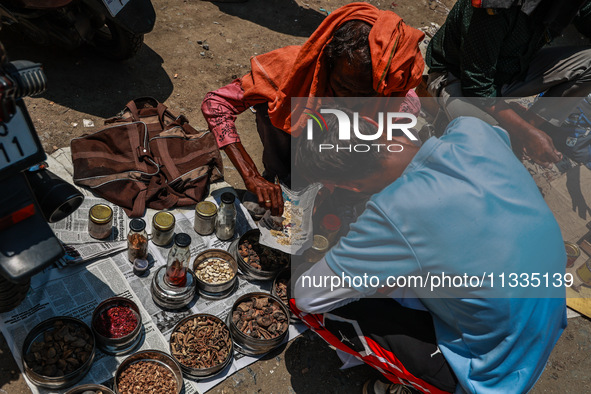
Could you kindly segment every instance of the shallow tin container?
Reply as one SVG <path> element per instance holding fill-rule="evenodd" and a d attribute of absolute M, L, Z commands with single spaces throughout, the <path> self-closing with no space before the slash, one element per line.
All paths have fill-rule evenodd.
<path fill-rule="evenodd" d="M 96 347 L 96 341 L 92 331 L 85 323 L 78 319 L 65 316 L 58 316 L 46 320 L 40 323 L 29 332 L 24 341 L 22 350 L 23 360 L 23 370 L 28 379 L 37 386 L 52 389 L 59 389 L 69 387 L 73 385 L 84 377 L 89 370 L 94 359 Z M 89 334 L 92 341 L 92 348 L 91 353 L 87 360 L 77 369 L 66 375 L 59 377 L 52 377 L 39 374 L 33 371 L 26 362 L 25 357 L 29 352 L 31 345 L 42 337 L 45 332 L 54 328 L 55 322 L 59 320 L 82 327 Z"/>
<path fill-rule="evenodd" d="M 201 296 L 210 299 L 219 299 L 224 298 L 231 294 L 237 287 L 237 274 L 238 266 L 233 256 L 229 253 L 220 249 L 211 249 L 200 253 L 195 259 L 193 263 L 193 270 L 198 288 Z M 197 273 L 197 267 L 205 261 L 212 258 L 218 258 L 227 262 L 231 267 L 233 275 L 231 279 L 225 282 L 213 284 L 200 279 Z"/>
<path fill-rule="evenodd" d="M 143 341 L 144 333 L 141 315 L 138 307 L 133 301 L 123 297 L 112 297 L 100 303 L 95 309 L 92 316 L 91 327 L 96 338 L 98 347 L 106 354 L 115 355 L 122 355 L 127 354 L 135 350 Z M 111 338 L 104 336 L 96 326 L 97 319 L 103 311 L 116 306 L 121 306 L 126 307 L 133 311 L 137 320 L 136 326 L 132 332 L 120 338 Z"/>
<path fill-rule="evenodd" d="M 233 305 L 231 310 L 227 317 L 227 323 L 234 342 L 236 351 L 248 355 L 260 355 L 270 351 L 281 345 L 288 334 L 290 321 L 288 308 L 285 305 L 279 298 L 268 293 L 260 292 L 250 292 L 238 298 Z M 250 300 L 254 297 L 260 297 L 262 296 L 266 297 L 278 304 L 281 309 L 285 314 L 287 318 L 287 328 L 282 334 L 275 338 L 269 339 L 260 339 L 254 338 L 240 331 L 233 321 L 232 316 L 237 307 L 241 302 Z"/>
<path fill-rule="evenodd" d="M 193 272 L 189 268 L 187 271 L 187 276 L 186 285 L 182 287 L 171 286 L 166 283 L 164 279 L 166 272 L 166 266 L 162 266 L 154 274 L 151 287 L 152 297 L 155 303 L 159 306 L 165 309 L 169 309 L 173 310 L 182 308 L 186 306 L 192 301 L 195 296 L 196 290 L 196 278 Z"/>
<path fill-rule="evenodd" d="M 168 369 L 173 373 L 176 382 L 177 394 L 180 394 L 183 389 L 184 383 L 181 369 L 179 365 L 170 355 L 158 350 L 147 350 L 138 352 L 127 357 L 118 367 L 114 376 L 113 389 L 116 394 L 126 394 L 120 392 L 118 389 L 119 381 L 121 374 L 126 368 L 132 364 L 142 361 L 152 361 L 158 363 Z"/>
<path fill-rule="evenodd" d="M 66 392 L 65 394 L 83 394 L 90 391 L 91 392 L 99 392 L 103 394 L 114 394 L 114 391 L 110 389 L 105 386 L 98 384 L 86 384 L 84 385 L 78 386 L 71 389 Z"/>
<path fill-rule="evenodd" d="M 260 230 L 256 229 L 248 231 L 241 236 L 238 241 L 231 245 L 231 252 L 233 252 L 240 270 L 244 275 L 247 278 L 255 280 L 270 280 L 274 278 L 280 270 L 288 266 L 290 257 L 287 253 L 259 244 Z M 251 243 L 257 243 L 263 252 L 263 255 L 257 253 L 260 259 L 262 260 L 270 258 L 276 258 L 285 259 L 285 263 L 271 270 L 259 269 L 253 267 L 243 258 L 239 252 L 239 247 L 247 240 Z M 272 255 L 274 257 L 267 257 Z"/>
<path fill-rule="evenodd" d="M 196 380 L 210 378 L 224 371 L 231 363 L 233 359 L 234 349 L 234 344 L 231 337 L 229 328 L 225 322 L 214 315 L 202 313 L 204 314 L 196 314 L 188 316 L 177 323 L 171 334 L 171 340 L 169 341 L 170 351 L 171 355 L 180 366 L 183 373 L 186 376 Z M 196 317 L 205 317 L 210 318 L 224 325 L 228 331 L 230 347 L 229 353 L 225 360 L 221 363 L 212 367 L 206 368 L 195 368 L 185 365 L 173 354 L 172 339 L 172 335 L 177 332 L 184 323 Z"/>

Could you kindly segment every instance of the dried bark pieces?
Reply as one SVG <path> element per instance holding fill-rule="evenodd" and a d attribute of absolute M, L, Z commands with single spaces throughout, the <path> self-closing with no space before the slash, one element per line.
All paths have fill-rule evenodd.
<path fill-rule="evenodd" d="M 226 325 L 220 320 L 205 316 L 197 316 L 182 324 L 171 336 L 171 351 L 173 355 L 179 362 L 188 367 L 198 369 L 210 368 L 223 363 L 229 355 L 231 348 L 231 340 L 230 333 Z"/>

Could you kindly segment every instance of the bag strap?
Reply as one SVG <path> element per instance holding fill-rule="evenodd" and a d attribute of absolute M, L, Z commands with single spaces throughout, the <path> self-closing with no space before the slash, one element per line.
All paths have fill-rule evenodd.
<path fill-rule="evenodd" d="M 144 183 L 139 183 L 140 187 L 140 190 L 133 202 L 133 207 L 131 212 L 126 212 L 129 217 L 142 217 L 145 211 L 148 188 Z"/>

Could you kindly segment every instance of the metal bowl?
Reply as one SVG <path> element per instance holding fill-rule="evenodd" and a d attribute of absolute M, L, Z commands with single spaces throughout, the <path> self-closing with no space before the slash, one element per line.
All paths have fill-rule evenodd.
<path fill-rule="evenodd" d="M 288 308 L 285 305 L 279 298 L 268 293 L 260 292 L 251 292 L 253 293 L 248 293 L 238 298 L 233 305 L 231 310 L 227 318 L 227 322 L 237 351 L 247 355 L 258 355 L 266 353 L 279 346 L 284 340 L 288 334 L 290 321 Z M 285 314 L 287 318 L 287 328 L 282 334 L 275 338 L 269 339 L 260 339 L 254 338 L 240 331 L 233 321 L 232 316 L 237 307 L 241 302 L 249 300 L 254 297 L 263 297 L 261 296 L 267 297 L 278 305 Z"/>
<path fill-rule="evenodd" d="M 141 361 L 152 361 L 162 365 L 172 372 L 176 382 L 177 394 L 180 394 L 183 388 L 184 383 L 181 369 L 179 365 L 170 355 L 158 350 L 148 350 L 139 352 L 127 357 L 118 367 L 114 377 L 113 388 L 116 394 L 126 394 L 119 391 L 118 387 L 121 374 L 128 366 Z"/>
<path fill-rule="evenodd" d="M 82 394 L 88 391 L 100 392 L 104 394 L 114 394 L 114 391 L 113 391 L 105 386 L 97 384 L 87 384 L 79 386 L 78 386 L 71 389 L 66 392 L 65 394 Z"/>
<path fill-rule="evenodd" d="M 183 319 L 176 325 L 171 334 L 170 341 L 170 353 L 175 360 L 179 364 L 184 375 L 194 379 L 205 379 L 216 375 L 222 372 L 231 362 L 233 358 L 234 348 L 229 329 L 225 322 L 214 315 L 202 313 L 204 314 L 194 314 Z M 172 337 L 180 328 L 184 323 L 198 317 L 206 317 L 221 323 L 228 331 L 229 341 L 230 347 L 228 355 L 224 361 L 212 367 L 206 368 L 194 368 L 186 365 L 173 354 Z"/>
<path fill-rule="evenodd" d="M 289 254 L 266 246 L 259 243 L 260 234 L 260 230 L 256 229 L 248 231 L 242 235 L 234 247 L 234 251 L 238 265 L 238 266 L 245 277 L 255 280 L 269 280 L 274 278 L 278 272 L 289 265 Z M 273 254 L 277 258 L 285 259 L 287 263 L 270 270 L 264 269 L 257 269 L 252 266 L 240 255 L 239 248 L 247 240 L 251 243 L 256 243 L 263 252 L 263 255 L 257 253 L 262 261 L 266 261 L 269 257 L 265 254 Z"/>
<path fill-rule="evenodd" d="M 136 349 L 143 339 L 142 318 L 138 307 L 133 301 L 123 297 L 112 297 L 100 303 L 95 309 L 92 316 L 91 326 L 99 347 L 104 353 L 112 355 L 123 355 L 131 352 Z M 120 338 L 110 338 L 103 335 L 96 325 L 98 319 L 101 313 L 115 306 L 121 306 L 129 308 L 133 312 L 137 319 L 136 326 L 132 332 Z"/>
<path fill-rule="evenodd" d="M 193 263 L 193 272 L 195 275 L 197 287 L 204 298 L 219 299 L 226 297 L 233 291 L 236 286 L 237 280 L 237 274 L 238 266 L 236 261 L 230 253 L 220 249 L 211 249 L 200 253 L 195 259 Z M 218 258 L 224 260 L 231 266 L 232 272 L 232 278 L 225 282 L 214 284 L 207 282 L 199 278 L 197 268 L 200 264 L 211 258 Z"/>
<path fill-rule="evenodd" d="M 164 309 L 171 310 L 176 310 L 186 307 L 195 298 L 196 290 L 195 282 L 196 278 L 192 270 L 188 269 L 187 272 L 187 280 L 185 286 L 179 287 L 168 285 L 165 280 L 166 272 L 166 266 L 162 266 L 157 269 L 153 276 L 151 287 L 152 298 L 155 304 Z"/>
<path fill-rule="evenodd" d="M 65 316 L 60 316 L 45 320 L 36 326 L 29 332 L 24 341 L 22 350 L 23 358 L 23 370 L 25 374 L 31 382 L 38 386 L 53 389 L 59 389 L 71 386 L 80 380 L 89 370 L 95 357 L 96 342 L 92 331 L 85 323 L 78 319 Z M 54 324 L 59 321 L 71 324 L 81 328 L 87 332 L 92 343 L 92 348 L 86 361 L 75 370 L 65 375 L 58 377 L 47 376 L 33 371 L 26 359 L 26 355 L 28 355 L 32 345 L 36 342 L 43 340 L 44 333 L 50 330 L 54 329 Z"/>

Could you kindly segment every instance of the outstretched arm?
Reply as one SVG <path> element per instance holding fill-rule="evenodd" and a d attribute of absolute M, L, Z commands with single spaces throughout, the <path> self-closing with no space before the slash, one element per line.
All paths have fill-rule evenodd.
<path fill-rule="evenodd" d="M 224 150 L 242 177 L 247 189 L 257 195 L 259 205 L 271 209 L 273 215 L 281 215 L 283 211 L 283 200 L 280 186 L 267 181 L 261 176 L 252 159 L 241 143 L 236 129 L 235 122 L 237 115 L 243 112 L 251 106 L 259 103 L 245 102 L 244 97 L 244 92 L 238 79 L 215 91 L 207 93 L 203 101 L 201 108 L 210 130 L 214 133 L 219 148 Z"/>

